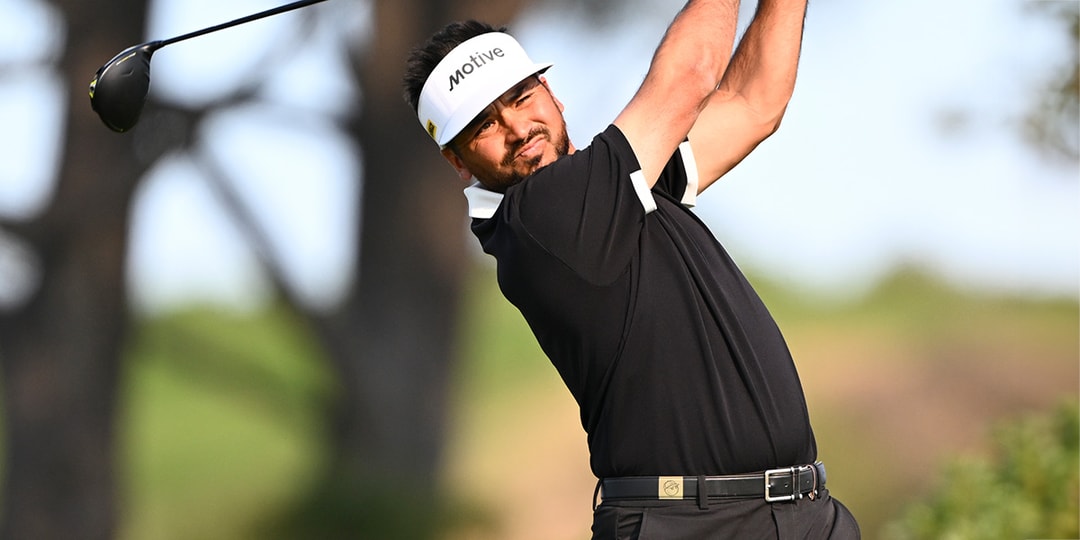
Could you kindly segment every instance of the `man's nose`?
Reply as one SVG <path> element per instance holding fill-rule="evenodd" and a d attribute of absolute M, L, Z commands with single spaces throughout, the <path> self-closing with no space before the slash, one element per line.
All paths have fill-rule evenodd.
<path fill-rule="evenodd" d="M 503 123 L 510 139 L 513 140 L 523 140 L 529 136 L 531 123 L 525 114 L 510 108 L 505 108 L 501 111 Z"/>

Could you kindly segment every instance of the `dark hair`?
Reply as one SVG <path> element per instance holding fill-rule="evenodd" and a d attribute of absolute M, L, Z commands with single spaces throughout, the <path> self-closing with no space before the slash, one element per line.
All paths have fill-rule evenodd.
<path fill-rule="evenodd" d="M 467 40 L 486 33 L 507 31 L 505 27 L 495 27 L 489 24 L 474 20 L 450 23 L 431 36 L 428 41 L 412 50 L 407 61 L 405 73 L 403 77 L 404 95 L 405 101 L 412 106 L 414 113 L 418 111 L 420 94 L 426 81 L 439 62 L 457 46 Z"/>

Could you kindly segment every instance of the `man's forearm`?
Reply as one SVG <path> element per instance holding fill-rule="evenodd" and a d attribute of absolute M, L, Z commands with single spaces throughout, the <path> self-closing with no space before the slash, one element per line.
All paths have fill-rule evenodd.
<path fill-rule="evenodd" d="M 655 99 L 659 93 L 661 103 L 677 109 L 693 109 L 686 112 L 696 116 L 720 81 L 731 59 L 737 23 L 739 0 L 690 0 L 674 19 L 657 48 L 640 92 L 635 98 Z"/>
<path fill-rule="evenodd" d="M 656 71 L 660 74 L 674 72 L 683 78 L 699 74 L 709 78 L 713 89 L 720 81 L 731 59 L 737 23 L 739 0 L 691 0 L 685 5 L 670 25 L 654 56 L 650 72 Z"/>
<path fill-rule="evenodd" d="M 637 156 L 647 183 L 651 187 L 678 144 L 684 140 L 717 86 L 729 64 L 737 22 L 738 0 L 691 0 L 682 9 L 671 24 L 655 53 L 649 70 L 639 90 L 615 122 L 626 137 Z"/>
<path fill-rule="evenodd" d="M 801 46 L 803 23 L 806 11 L 806 0 L 759 0 L 757 11 L 742 39 L 716 91 L 688 135 L 695 152 L 699 176 L 698 191 L 702 191 L 733 168 L 761 142 L 777 129 L 793 92 L 796 72 Z"/>
<path fill-rule="evenodd" d="M 777 123 L 793 93 L 800 52 L 807 4 L 807 0 L 760 0 L 753 20 L 744 35 L 720 85 L 720 92 L 739 94 L 751 108 L 761 115 L 768 117 L 775 116 Z"/>

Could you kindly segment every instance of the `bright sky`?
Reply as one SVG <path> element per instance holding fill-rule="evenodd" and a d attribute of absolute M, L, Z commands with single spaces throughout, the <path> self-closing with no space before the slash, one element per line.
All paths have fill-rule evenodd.
<path fill-rule="evenodd" d="M 1080 293 L 1080 174 L 1075 165 L 1047 164 L 1020 142 L 1015 126 L 1030 101 L 1030 93 L 1064 58 L 1064 35 L 1046 20 L 1024 14 L 1024 2 L 1003 0 L 874 2 L 859 0 L 816 0 L 809 11 L 798 86 L 781 129 L 724 180 L 703 195 L 697 210 L 742 265 L 792 283 L 843 295 L 862 291 L 899 262 L 927 265 L 961 286 L 1077 297 Z M 252 109 L 219 116 L 206 130 L 214 135 L 209 152 L 238 179 L 238 185 L 289 260 L 288 270 L 311 301 L 328 302 L 343 286 L 354 262 L 353 207 L 358 157 L 322 122 L 284 123 Z M 154 307 L 197 297 L 247 304 L 264 289 L 256 263 L 188 160 L 174 158 L 160 165 L 138 196 L 131 262 L 132 284 L 140 303 Z M 682 1 L 654 0 L 663 16 L 641 17 L 632 9 L 614 26 L 600 30 L 571 14 L 535 10 L 512 28 L 536 60 L 556 62 L 548 77 L 567 110 L 571 136 L 580 148 L 611 121 L 639 84 L 655 44 Z M 55 74 L 32 71 L 21 77 L 0 77 L 0 209 L 5 214 L 32 212 L 48 194 L 56 149 L 50 140 L 62 117 L 56 109 Z M 268 43 L 288 43 L 291 13 L 169 47 L 154 55 L 152 91 L 172 99 L 210 100 L 228 86 L 231 71 L 254 69 L 257 62 L 238 53 Z M 302 108 L 333 108 L 356 97 L 335 73 L 342 73 L 329 44 L 332 34 L 323 31 L 298 60 L 275 68 L 274 97 Z M 158 40 L 268 8 L 269 2 L 158 1 L 147 36 Z M 51 37 L 48 14 L 33 0 L 3 0 L 0 11 L 0 63 L 43 47 Z M 335 10 L 332 19 L 352 15 L 351 32 L 364 32 L 364 0 L 334 0 L 309 9 Z M 939 127 L 944 116 L 955 120 L 951 136 Z"/>

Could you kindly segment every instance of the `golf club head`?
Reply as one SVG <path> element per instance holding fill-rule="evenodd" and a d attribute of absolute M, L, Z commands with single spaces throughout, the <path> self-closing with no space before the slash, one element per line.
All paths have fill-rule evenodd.
<path fill-rule="evenodd" d="M 124 132 L 132 128 L 137 122 L 143 108 L 150 84 L 150 64 L 152 53 L 160 47 L 161 41 L 155 41 L 134 46 L 124 50 L 100 68 L 88 87 L 92 109 L 96 111 L 106 126 L 117 132 Z"/>

